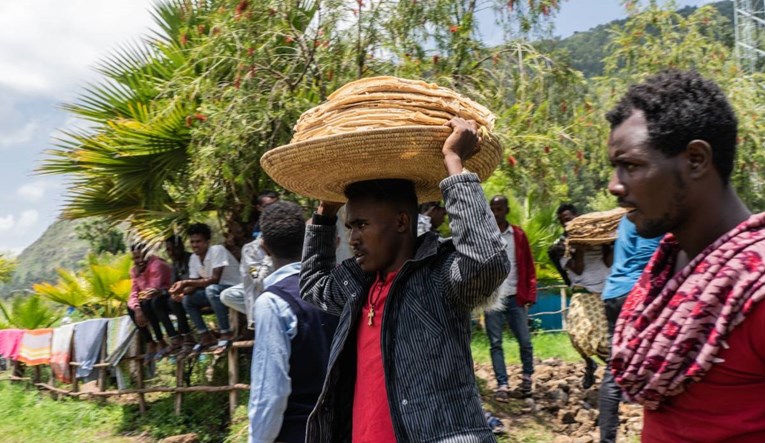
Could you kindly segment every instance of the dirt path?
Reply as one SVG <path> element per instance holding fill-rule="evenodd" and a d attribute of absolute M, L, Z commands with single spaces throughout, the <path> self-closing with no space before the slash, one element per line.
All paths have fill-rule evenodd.
<path fill-rule="evenodd" d="M 584 363 L 568 363 L 555 359 L 549 359 L 535 364 L 534 384 L 534 393 L 530 399 L 513 399 L 508 403 L 497 403 L 492 396 L 495 385 L 493 373 L 490 365 L 476 365 L 476 373 L 486 407 L 502 420 L 508 431 L 503 441 L 571 443 L 587 443 L 599 441 L 599 434 L 597 430 L 599 382 L 602 378 L 603 370 L 602 364 L 598 369 L 597 376 L 598 383 L 586 390 L 581 388 L 581 381 L 584 371 Z M 620 410 L 620 419 L 619 442 L 638 442 L 642 425 L 642 410 L 640 406 L 622 404 Z M 517 365 L 510 365 L 508 371 L 511 389 L 521 381 L 521 368 Z"/>

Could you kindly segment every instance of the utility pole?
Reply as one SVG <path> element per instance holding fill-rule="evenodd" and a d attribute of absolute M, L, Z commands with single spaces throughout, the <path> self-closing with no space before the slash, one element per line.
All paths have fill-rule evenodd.
<path fill-rule="evenodd" d="M 742 69 L 749 72 L 760 71 L 765 70 L 765 0 L 734 0 L 735 49 L 737 60 Z"/>

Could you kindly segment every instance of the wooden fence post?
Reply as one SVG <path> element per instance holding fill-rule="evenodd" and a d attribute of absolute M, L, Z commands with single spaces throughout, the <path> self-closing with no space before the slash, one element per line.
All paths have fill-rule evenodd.
<path fill-rule="evenodd" d="M 229 392 L 229 401 L 230 417 L 233 419 L 237 405 L 238 399 L 238 391 L 232 387 L 238 383 L 239 372 L 238 367 L 238 348 L 231 343 L 228 350 L 228 373 L 229 377 L 228 384 L 232 389 Z M 235 337 L 239 336 L 239 316 L 237 311 L 229 308 L 229 315 L 231 319 L 232 335 Z"/>

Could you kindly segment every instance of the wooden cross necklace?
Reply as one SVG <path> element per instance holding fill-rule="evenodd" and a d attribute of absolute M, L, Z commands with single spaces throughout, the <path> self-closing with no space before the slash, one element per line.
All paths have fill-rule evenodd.
<path fill-rule="evenodd" d="M 374 299 L 375 291 L 371 294 L 369 299 L 370 303 L 370 308 L 367 316 L 368 318 L 368 326 L 373 326 L 373 320 L 375 316 L 375 306 L 379 301 L 382 295 L 384 282 L 382 281 L 376 284 L 377 289 L 376 293 L 377 297 Z"/>

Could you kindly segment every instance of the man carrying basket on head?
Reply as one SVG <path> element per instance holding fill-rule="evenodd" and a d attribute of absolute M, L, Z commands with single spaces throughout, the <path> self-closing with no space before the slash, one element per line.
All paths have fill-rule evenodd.
<path fill-rule="evenodd" d="M 306 442 L 407 442 L 440 441 L 491 442 L 496 441 L 484 418 L 474 374 L 470 346 L 471 310 L 489 302 L 493 291 L 509 273 L 509 261 L 498 229 L 479 182 L 479 175 L 466 170 L 463 163 L 476 153 L 481 140 L 476 122 L 453 117 L 445 126 L 452 130 L 441 146 L 440 164 L 422 163 L 419 168 L 434 167 L 443 178 L 440 185 L 454 238 L 442 240 L 432 231 L 416 237 L 418 191 L 422 191 L 417 176 L 377 179 L 373 164 L 366 165 L 369 179 L 349 183 L 342 189 L 347 200 L 345 225 L 349 230 L 349 243 L 355 256 L 337 265 L 335 261 L 335 217 L 341 204 L 323 200 L 307 229 L 301 276 L 301 296 L 331 314 L 341 316 L 333 342 L 323 391 L 307 424 Z M 433 200 L 433 195 L 420 192 L 420 200 Z M 483 142 L 481 155 L 486 155 L 492 147 Z M 361 168 L 362 164 L 344 166 L 351 170 Z M 382 149 L 396 149 L 393 141 Z M 439 133 L 449 132 L 439 126 Z"/>

